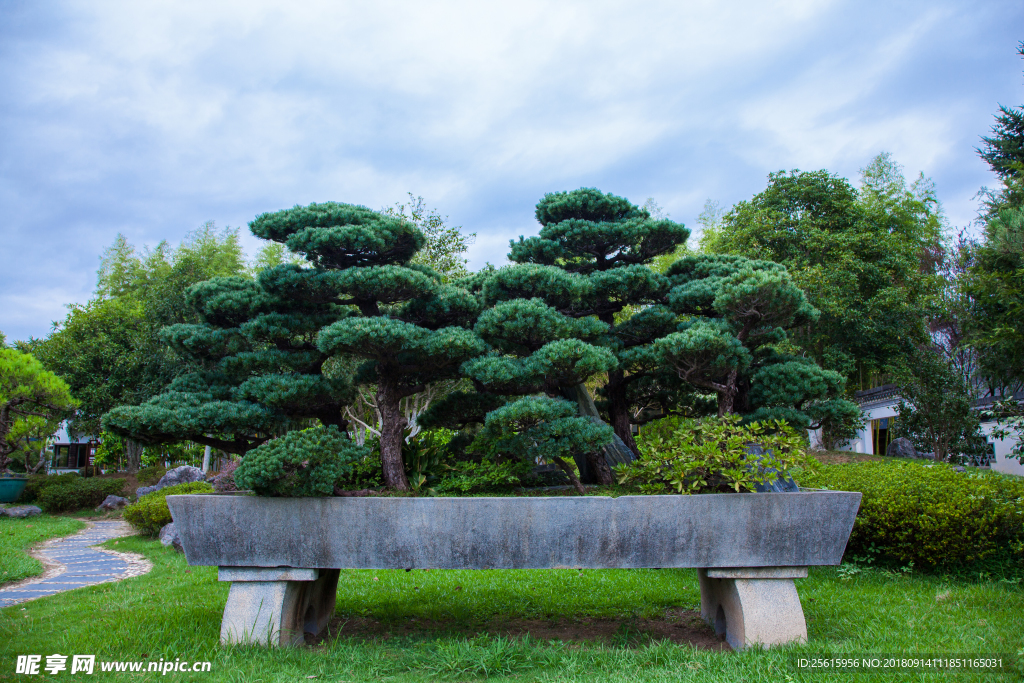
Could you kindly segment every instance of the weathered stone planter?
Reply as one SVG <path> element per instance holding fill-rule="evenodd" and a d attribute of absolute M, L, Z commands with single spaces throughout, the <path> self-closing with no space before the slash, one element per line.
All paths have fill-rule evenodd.
<path fill-rule="evenodd" d="M 590 568 L 699 568 L 703 616 L 734 649 L 806 641 L 806 625 L 793 579 L 806 576 L 808 565 L 839 565 L 859 506 L 861 493 L 810 491 L 797 493 L 735 494 L 673 496 L 474 498 L 265 498 L 243 495 L 180 495 L 167 498 L 189 565 L 220 566 L 220 580 L 232 582 L 221 628 L 222 643 L 301 644 L 304 632 L 318 634 L 331 620 L 340 568 L 510 569 L 567 567 Z"/>

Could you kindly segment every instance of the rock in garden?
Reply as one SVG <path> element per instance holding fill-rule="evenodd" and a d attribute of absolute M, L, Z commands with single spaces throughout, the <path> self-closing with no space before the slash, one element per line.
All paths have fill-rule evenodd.
<path fill-rule="evenodd" d="M 95 509 L 98 511 L 104 510 L 111 511 L 123 508 L 128 503 L 128 499 L 123 497 L 112 495 L 108 495 L 100 505 Z"/>
<path fill-rule="evenodd" d="M 162 527 L 159 533 L 159 539 L 164 547 L 172 546 L 179 552 L 183 552 L 180 537 L 173 522 L 171 522 Z"/>
<path fill-rule="evenodd" d="M 755 492 L 776 493 L 799 492 L 799 486 L 790 475 L 783 473 L 772 467 L 762 467 L 760 463 L 761 457 L 767 454 L 765 450 L 756 444 L 748 444 L 745 448 L 749 458 L 756 464 L 761 475 L 768 475 L 766 483 L 755 483 Z M 752 469 L 754 465 L 748 467 Z M 770 475 L 775 475 L 774 479 Z"/>
<path fill-rule="evenodd" d="M 168 471 L 165 474 L 155 485 L 146 487 L 139 487 L 136 492 L 137 497 L 139 497 L 167 487 L 179 484 L 196 482 L 205 480 L 205 476 L 200 468 L 191 466 L 182 466 Z"/>
<path fill-rule="evenodd" d="M 0 509 L 0 516 L 4 516 L 16 518 L 25 518 L 41 514 L 42 511 L 39 507 L 28 505 L 8 507 Z"/>
<path fill-rule="evenodd" d="M 888 446 L 886 450 L 886 455 L 890 457 L 917 458 L 918 454 L 915 448 L 910 440 L 904 437 L 900 437 L 892 441 Z"/>

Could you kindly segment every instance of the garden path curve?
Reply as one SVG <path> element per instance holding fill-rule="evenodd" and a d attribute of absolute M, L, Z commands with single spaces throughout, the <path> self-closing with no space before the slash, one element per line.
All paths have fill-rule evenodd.
<path fill-rule="evenodd" d="M 43 562 L 46 568 L 42 575 L 32 577 L 0 589 L 0 608 L 65 591 L 97 584 L 117 581 L 147 573 L 152 567 L 151 563 L 141 556 L 131 553 L 124 553 L 92 547 L 113 538 L 131 535 L 136 532 L 126 523 L 121 521 L 87 521 L 88 528 L 71 536 L 47 540 L 29 553 Z"/>

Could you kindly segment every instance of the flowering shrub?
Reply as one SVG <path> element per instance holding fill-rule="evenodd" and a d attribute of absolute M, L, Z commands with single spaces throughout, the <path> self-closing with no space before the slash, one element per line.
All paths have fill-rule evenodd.
<path fill-rule="evenodd" d="M 637 440 L 640 456 L 636 461 L 616 467 L 616 474 L 620 484 L 638 487 L 640 492 L 649 494 L 676 493 L 753 492 L 757 486 L 770 483 L 780 475 L 806 463 L 805 440 L 784 422 L 774 420 L 743 425 L 737 415 L 699 420 L 668 418 L 644 429 Z"/>

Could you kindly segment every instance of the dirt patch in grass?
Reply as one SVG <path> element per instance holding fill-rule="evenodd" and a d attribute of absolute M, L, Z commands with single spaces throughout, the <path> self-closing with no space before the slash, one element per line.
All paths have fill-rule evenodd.
<path fill-rule="evenodd" d="M 527 636 L 535 640 L 548 641 L 616 643 L 633 647 L 655 641 L 667 640 L 701 649 L 720 651 L 730 651 L 729 645 L 715 635 L 714 631 L 692 610 L 670 609 L 663 618 L 633 618 L 529 619 L 496 619 L 484 622 L 472 623 L 419 619 L 385 622 L 366 617 L 334 618 L 326 634 L 316 638 L 307 637 L 306 644 L 315 645 L 339 637 L 379 640 L 398 638 L 433 636 L 462 636 L 471 637 L 483 635 L 519 638 Z"/>
<path fill-rule="evenodd" d="M 858 453 L 846 451 L 815 451 L 810 454 L 823 464 L 842 464 L 873 461 L 879 461 L 887 459 L 882 456 Z"/>

